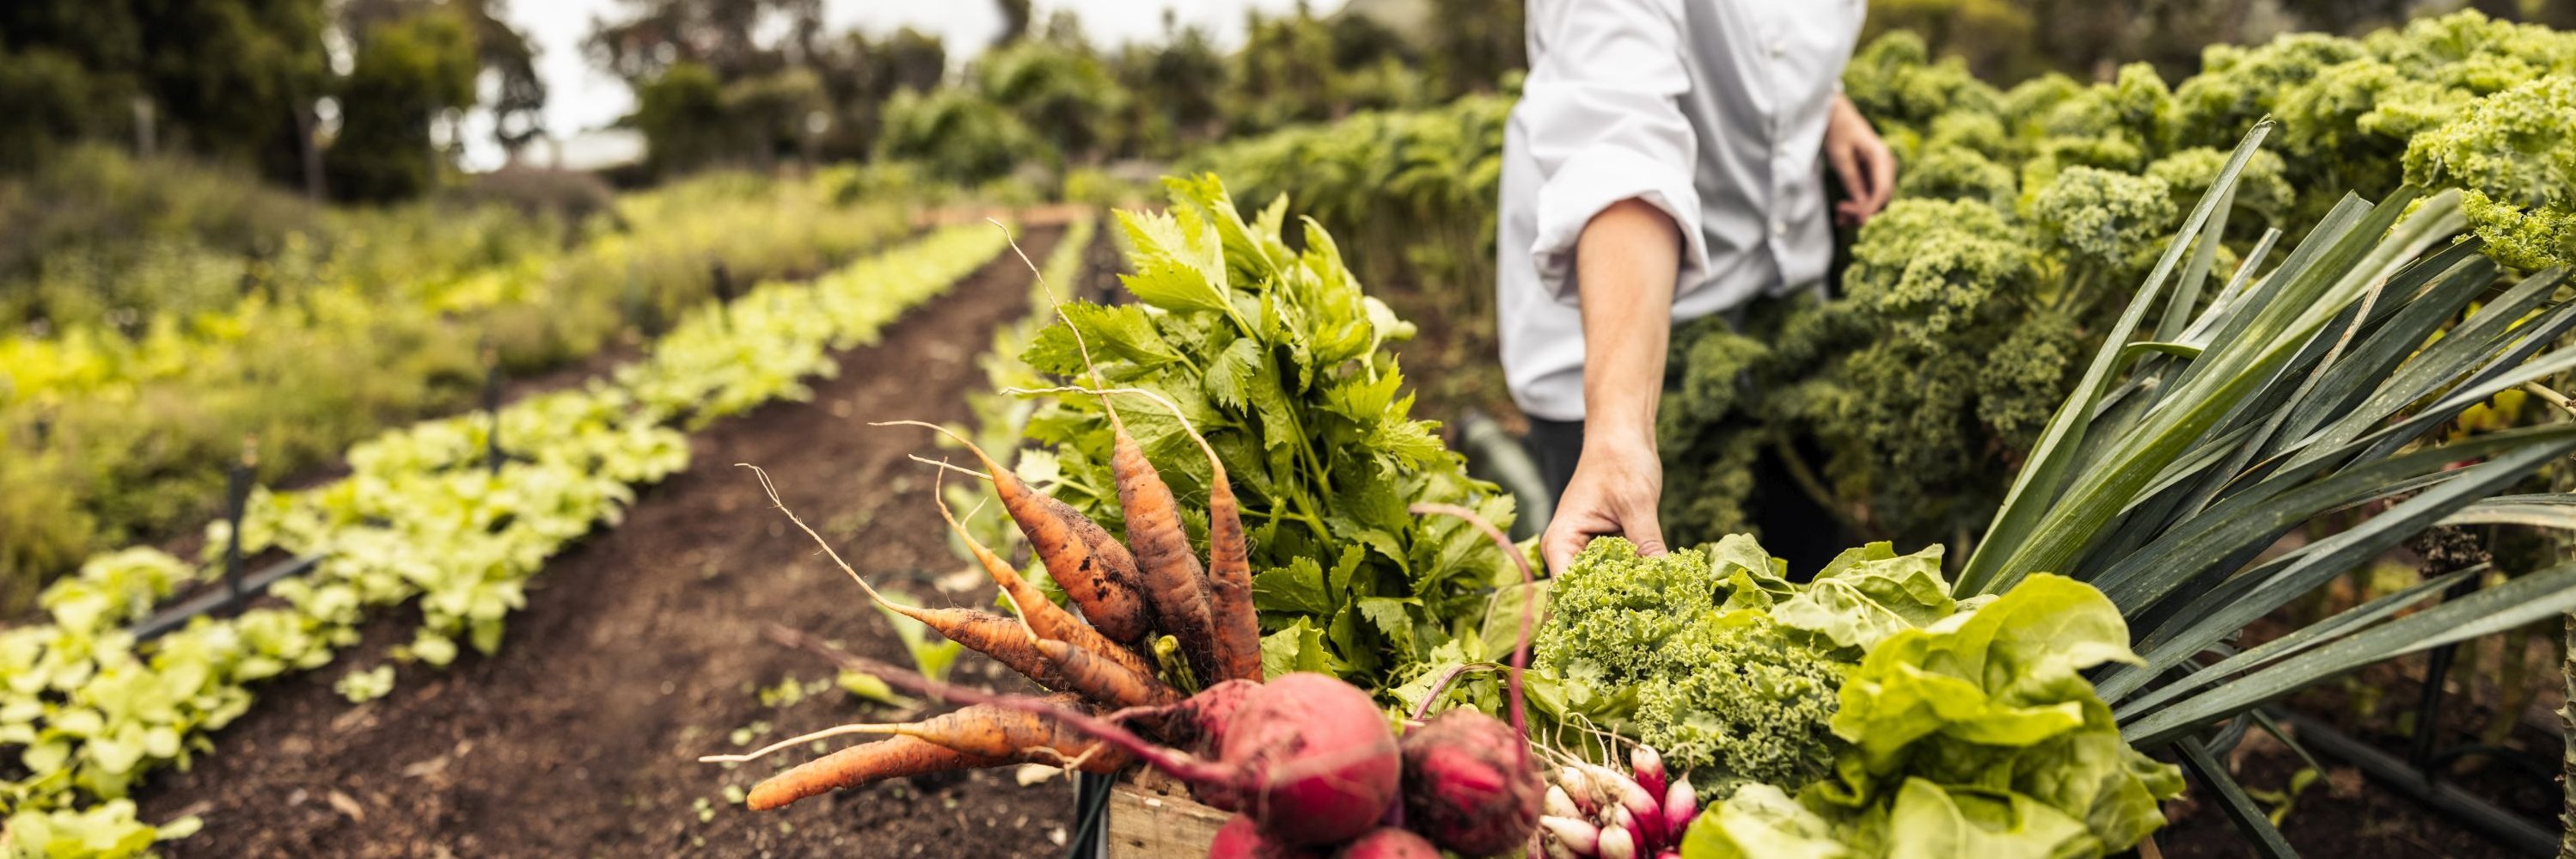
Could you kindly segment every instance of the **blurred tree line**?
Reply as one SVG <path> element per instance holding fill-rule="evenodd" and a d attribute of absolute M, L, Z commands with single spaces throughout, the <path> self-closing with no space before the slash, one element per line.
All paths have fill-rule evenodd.
<path fill-rule="evenodd" d="M 1038 17 L 1027 0 L 999 0 L 1003 31 L 969 62 L 954 65 L 941 39 L 906 28 L 886 35 L 823 33 L 819 0 L 625 0 L 619 17 L 601 22 L 587 43 L 594 61 L 632 84 L 640 105 L 630 121 L 647 139 L 654 170 L 666 173 L 725 163 L 765 165 L 791 158 L 836 160 L 899 159 L 919 162 L 944 179 L 974 182 L 1000 177 L 1026 163 L 1062 168 L 1127 158 L 1168 159 L 1220 137 L 1336 118 L 1359 110 L 1423 106 L 1498 87 L 1504 75 L 1522 66 L 1521 3 L 1516 0 L 1426 0 L 1441 25 L 1402 35 L 1370 15 L 1318 14 L 1302 3 L 1287 14 L 1249 14 L 1245 45 L 1230 53 L 1219 51 L 1208 31 L 1179 24 L 1167 9 L 1160 39 L 1107 48 L 1093 42 L 1069 12 Z"/>
<path fill-rule="evenodd" d="M 254 171 L 273 182 L 344 200 L 381 201 L 414 196 L 434 186 L 460 150 L 463 111 L 480 104 L 496 112 L 498 143 L 512 150 L 536 136 L 546 93 L 525 38 L 502 20 L 504 0 L 10 0 L 0 4 L 0 117 L 0 173 L 25 174 L 82 140 L 113 141 L 147 154 L 175 154 Z"/>

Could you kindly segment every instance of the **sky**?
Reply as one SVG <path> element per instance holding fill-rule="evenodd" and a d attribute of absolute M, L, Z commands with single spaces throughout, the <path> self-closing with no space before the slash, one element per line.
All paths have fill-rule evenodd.
<path fill-rule="evenodd" d="M 507 18 L 528 36 L 538 53 L 537 71 L 548 87 L 545 127 L 558 137 L 608 125 L 633 109 L 633 95 L 623 82 L 595 67 L 584 57 L 580 47 L 595 18 L 615 16 L 621 4 L 616 0 L 518 0 L 509 4 Z M 1172 8 L 1180 24 L 1207 29 L 1222 48 L 1240 43 L 1246 11 L 1255 9 L 1276 13 L 1294 9 L 1294 0 L 1035 0 L 1033 18 L 1039 22 L 1060 8 L 1075 11 L 1092 41 L 1105 47 L 1161 37 L 1163 9 Z M 881 34 L 906 26 L 943 36 L 953 62 L 980 50 L 1001 30 L 998 7 L 988 0 L 824 0 L 827 31 L 838 32 L 854 27 Z M 499 166 L 503 156 L 491 137 L 491 117 L 480 109 L 467 118 L 465 167 L 484 170 Z M 1319 15 L 1339 8 L 1344 0 L 1311 0 L 1309 7 Z"/>

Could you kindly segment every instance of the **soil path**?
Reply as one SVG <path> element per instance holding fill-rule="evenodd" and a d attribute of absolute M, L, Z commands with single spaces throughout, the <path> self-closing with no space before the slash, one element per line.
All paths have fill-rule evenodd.
<path fill-rule="evenodd" d="M 967 420 L 962 394 L 985 384 L 973 360 L 996 325 L 1025 313 L 1029 274 L 1009 253 L 889 328 L 882 343 L 840 355 L 841 376 L 816 384 L 813 402 L 774 404 L 693 435 L 693 468 L 645 492 L 624 523 L 559 556 L 540 578 L 495 658 L 466 657 L 444 672 L 405 666 L 392 696 L 353 708 L 329 684 L 406 636 L 416 616 L 378 621 L 351 660 L 264 688 L 253 712 L 217 736 L 218 753 L 143 790 L 145 819 L 201 814 L 205 830 L 164 850 L 170 856 L 586 856 L 687 855 L 976 857 L 1055 854 L 1069 826 L 1073 789 L 1060 782 L 1021 788 L 1005 770 L 878 786 L 755 815 L 725 801 L 723 792 L 813 755 L 801 749 L 731 770 L 694 762 L 698 754 L 736 750 L 729 733 L 767 726 L 758 744 L 837 723 L 897 716 L 832 689 L 785 707 L 764 704 L 753 688 L 830 676 L 816 660 L 767 643 L 760 630 L 775 622 L 843 641 L 851 650 L 900 662 L 906 657 L 886 620 L 768 504 L 740 462 L 769 467 L 785 500 L 875 582 L 903 584 L 933 603 L 982 604 L 988 589 L 943 596 L 927 583 L 957 568 L 928 497 L 929 475 L 903 457 L 929 448 L 922 432 L 865 427 L 869 419 Z M 971 654 L 959 661 L 959 678 L 1000 682 L 998 666 Z M 1021 244 L 1042 259 L 1060 232 L 1047 228 Z"/>

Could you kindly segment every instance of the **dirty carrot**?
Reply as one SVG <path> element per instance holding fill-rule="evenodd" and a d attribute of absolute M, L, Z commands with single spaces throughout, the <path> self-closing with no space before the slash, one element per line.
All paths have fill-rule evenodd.
<path fill-rule="evenodd" d="M 1044 715 L 987 704 L 980 704 L 913 722 L 845 725 L 846 732 L 900 735 L 924 740 L 967 755 L 996 759 L 1042 759 L 1060 764 L 1078 760 L 1107 759 L 1099 754 L 1099 741 L 1070 729 L 1057 720 Z M 1049 700 L 1062 706 L 1074 703 L 1068 698 L 1050 696 Z"/>
<path fill-rule="evenodd" d="M 755 784 L 746 798 L 746 807 L 756 811 L 772 809 L 837 789 L 867 785 L 885 779 L 964 769 L 985 768 L 1009 763 L 1007 759 L 966 754 L 928 741 L 908 736 L 897 736 L 885 740 L 849 747 L 785 771 Z"/>
<path fill-rule="evenodd" d="M 1142 657 L 1113 641 L 1053 603 L 1034 585 L 1028 582 L 1008 563 L 997 556 L 965 530 L 938 495 L 935 481 L 934 500 L 943 518 L 1009 598 L 1035 636 L 1064 643 L 1150 676 L 1151 666 Z"/>
<path fill-rule="evenodd" d="M 1147 397 L 1170 411 L 1184 433 L 1206 454 L 1211 470 L 1207 511 L 1209 518 L 1209 562 L 1202 574 L 1210 621 L 1210 633 L 1204 645 L 1216 670 L 1212 675 L 1194 661 L 1193 667 L 1212 682 L 1227 679 L 1261 680 L 1260 633 L 1257 613 L 1252 603 L 1249 547 L 1240 515 L 1240 504 L 1232 492 L 1224 464 L 1204 436 L 1197 432 L 1178 404 L 1155 392 L 1136 388 L 1090 389 L 1064 386 L 1048 392 L 1080 391 L 1102 395 L 1121 394 Z M 1113 450 L 1113 466 L 1132 442 L 1121 424 L 1116 424 L 1123 447 Z M 1145 547 L 1132 516 L 1128 528 L 1139 549 Z M 1122 504 L 1125 500 L 1126 472 L 1121 471 Z M 1144 462 L 1139 449 L 1135 460 Z"/>
<path fill-rule="evenodd" d="M 1056 667 L 1069 689 L 1082 693 L 1088 698 L 1113 707 L 1157 707 L 1175 703 L 1181 699 L 1180 692 L 1159 679 L 1149 671 L 1138 671 L 1115 660 L 1102 658 L 1098 652 L 1075 647 L 1061 641 L 1039 640 L 1033 644 Z"/>
<path fill-rule="evenodd" d="M 876 426 L 903 425 L 929 428 L 961 443 L 983 463 L 997 496 L 1054 578 L 1094 627 L 1113 640 L 1130 644 L 1144 638 L 1149 620 L 1132 559 L 1121 557 L 1125 563 L 1105 562 L 1076 526 L 1061 516 L 1072 508 L 1029 486 L 970 441 L 945 427 L 925 422 L 904 420 L 880 423 Z M 1075 518 L 1095 531 L 1101 530 L 1076 514 Z"/>

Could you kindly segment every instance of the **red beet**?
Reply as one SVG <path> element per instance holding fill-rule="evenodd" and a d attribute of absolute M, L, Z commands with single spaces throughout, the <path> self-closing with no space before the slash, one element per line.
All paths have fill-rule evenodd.
<path fill-rule="evenodd" d="M 1346 845 L 1334 854 L 1334 859 L 1441 859 L 1441 853 L 1431 842 L 1410 831 L 1391 827 L 1377 829 Z"/>
<path fill-rule="evenodd" d="M 1398 797 L 1402 763 L 1394 734 L 1368 694 L 1336 678 L 1315 673 L 1293 673 L 1274 679 L 1248 694 L 1226 725 L 1218 762 L 1238 769 L 1241 776 L 1216 789 L 1233 791 L 1233 804 L 1262 824 L 1261 833 L 1272 841 L 1293 846 L 1319 846 L 1347 841 L 1369 832 Z"/>
<path fill-rule="evenodd" d="M 1321 855 L 1310 851 L 1280 846 L 1265 839 L 1260 835 L 1258 823 L 1248 816 L 1237 814 L 1219 829 L 1211 843 L 1208 855 L 1209 859 L 1315 859 Z"/>
<path fill-rule="evenodd" d="M 1405 823 L 1440 847 L 1473 857 L 1505 854 L 1525 844 L 1537 827 L 1547 790 L 1520 734 L 1498 720 L 1469 708 L 1448 709 L 1402 738 Z"/>

